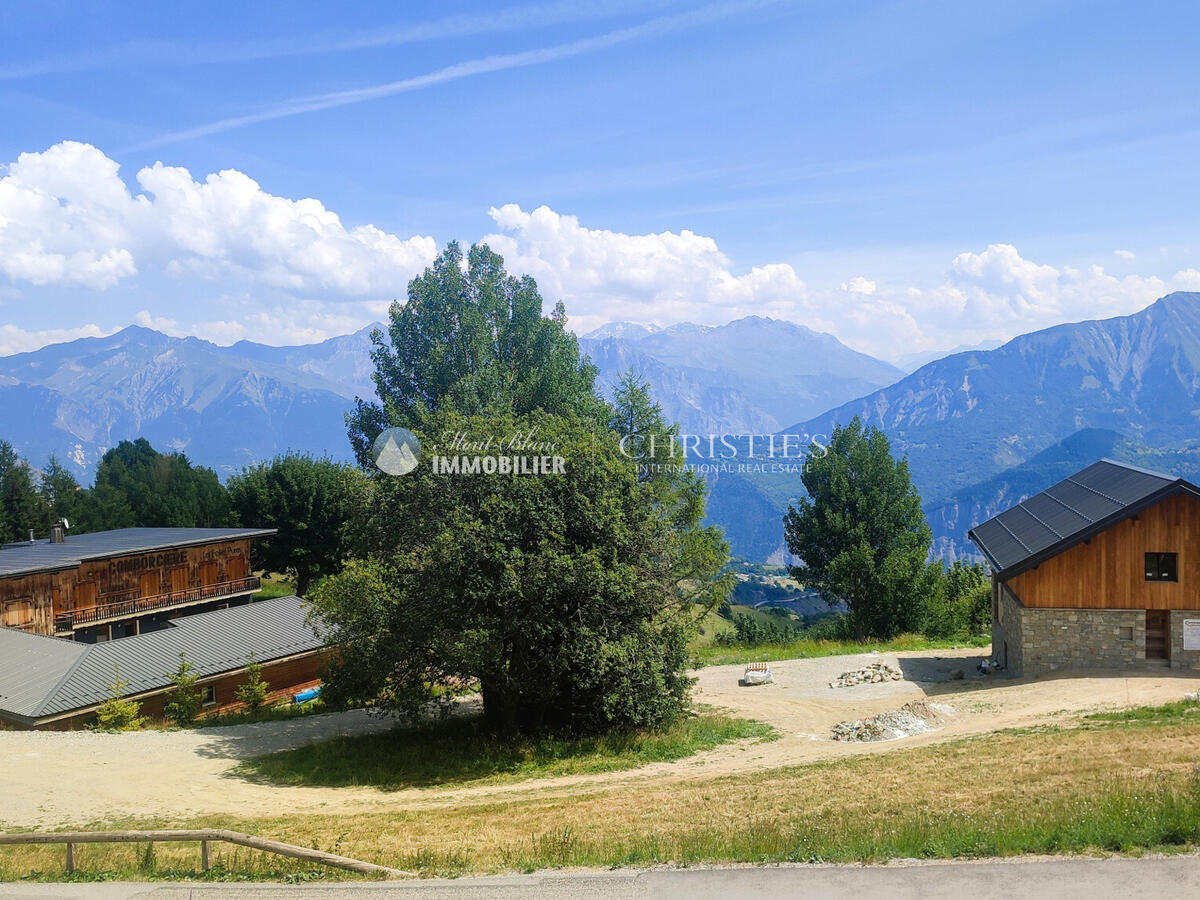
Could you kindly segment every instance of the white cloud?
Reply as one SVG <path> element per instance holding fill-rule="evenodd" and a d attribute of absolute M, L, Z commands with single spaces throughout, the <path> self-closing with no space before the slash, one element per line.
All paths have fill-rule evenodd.
<path fill-rule="evenodd" d="M 1027 259 L 1012 244 L 997 244 L 954 256 L 945 275 L 923 285 L 887 284 L 858 275 L 832 286 L 806 285 L 790 264 L 766 264 L 739 275 L 713 239 L 687 231 L 637 235 L 585 228 L 577 218 L 540 207 L 530 212 L 511 204 L 490 210 L 500 232 L 483 239 L 504 256 L 510 269 L 535 276 L 547 301 L 564 300 L 574 328 L 581 333 L 609 321 L 641 321 L 664 325 L 686 320 L 710 325 L 753 313 L 787 319 L 830 332 L 853 347 L 891 360 L 906 353 L 1002 339 L 1063 322 L 1133 313 L 1169 291 L 1200 284 L 1200 272 L 1182 272 L 1167 280 L 1152 276 L 1113 276 L 1099 266 L 1059 268 Z"/>
<path fill-rule="evenodd" d="M 1194 292 L 1200 292 L 1200 271 L 1195 268 L 1188 268 L 1190 269 L 1178 271 L 1172 280 L 1172 288 L 1176 290 Z"/>
<path fill-rule="evenodd" d="M 846 282 L 842 282 L 839 289 L 844 292 L 865 295 L 870 295 L 875 293 L 877 289 L 877 285 L 875 281 L 867 279 L 862 276 L 857 276 Z"/>
<path fill-rule="evenodd" d="M 347 229 L 336 214 L 314 199 L 293 200 L 269 194 L 247 175 L 228 169 L 197 182 L 186 169 L 155 163 L 136 174 L 143 192 L 134 196 L 119 175 L 117 164 L 93 146 L 67 140 L 41 153 L 23 153 L 0 181 L 0 270 L 15 280 L 34 284 L 109 288 L 151 266 L 176 277 L 233 278 L 289 290 L 346 297 L 395 296 L 437 253 L 432 237 L 402 238 L 366 224 Z"/>
<path fill-rule="evenodd" d="M 104 337 L 119 329 L 103 329 L 93 323 L 79 327 L 30 331 L 11 325 L 0 325 L 0 357 L 38 349 L 49 344 L 70 341 L 87 337 Z"/>
<path fill-rule="evenodd" d="M 0 176 L 0 272 L 13 286 L 0 285 L 0 301 L 27 309 L 39 299 L 39 287 L 111 290 L 133 310 L 149 304 L 129 297 L 174 278 L 183 290 L 136 313 L 136 322 L 171 334 L 192 334 L 225 344 L 244 338 L 272 343 L 306 343 L 353 330 L 386 314 L 387 306 L 437 254 L 433 237 L 401 237 L 370 225 L 348 226 L 319 200 L 276 197 L 242 172 L 226 170 L 197 179 L 184 169 L 158 163 L 138 171 L 133 189 L 121 177 L 116 163 L 91 145 L 65 141 L 41 153 L 24 153 Z M 1011 244 L 998 243 L 953 255 L 945 271 L 905 284 L 860 275 L 808 284 L 791 264 L 780 261 L 739 268 L 710 237 L 687 230 L 642 234 L 587 228 L 578 219 L 543 206 L 529 211 L 512 203 L 489 210 L 497 231 L 482 238 L 504 256 L 510 270 L 534 275 L 548 304 L 564 300 L 574 329 L 583 332 L 609 321 L 718 324 L 749 314 L 789 319 L 832 334 L 854 347 L 886 358 L 1015 335 L 1066 321 L 1131 313 L 1173 289 L 1200 290 L 1200 272 L 1192 268 L 1172 275 L 1112 275 L 1099 266 L 1058 267 L 1026 258 Z M 0 352 L 9 353 L 76 336 L 103 333 L 97 325 L 49 330 L 0 329 Z M 65 306 L 91 310 L 73 298 Z"/>
<path fill-rule="evenodd" d="M 1114 255 L 1126 261 L 1132 261 L 1136 259 L 1136 254 L 1131 251 L 1123 249 L 1114 250 Z"/>
<path fill-rule="evenodd" d="M 983 252 L 963 252 L 953 259 L 947 279 L 931 288 L 891 288 L 880 292 L 890 299 L 905 299 L 896 310 L 876 309 L 878 335 L 866 343 L 867 348 L 886 355 L 1008 338 L 1064 322 L 1128 314 L 1137 311 L 1180 285 L 1181 272 L 1168 282 L 1155 276 L 1113 276 L 1099 266 L 1057 268 L 1027 260 L 1010 244 L 990 244 Z M 889 327 L 899 327 L 912 343 L 911 347 L 890 348 L 886 335 Z"/>
<path fill-rule="evenodd" d="M 482 239 L 503 256 L 509 269 L 534 276 L 548 302 L 564 299 L 574 326 L 582 330 L 607 322 L 627 319 L 671 323 L 685 320 L 709 324 L 749 315 L 791 316 L 806 303 L 807 288 L 790 265 L 779 263 L 756 267 L 742 275 L 732 274 L 729 261 L 713 239 L 687 231 L 639 235 L 584 228 L 575 216 L 562 215 L 544 206 L 527 213 L 514 203 L 489 210 L 501 232 Z"/>
<path fill-rule="evenodd" d="M 65 285 L 104 289 L 136 273 L 129 227 L 143 203 L 131 197 L 117 173 L 117 164 L 89 145 L 66 141 L 40 153 L 22 153 L 0 181 L 0 270 L 12 278 L 38 285 Z"/>

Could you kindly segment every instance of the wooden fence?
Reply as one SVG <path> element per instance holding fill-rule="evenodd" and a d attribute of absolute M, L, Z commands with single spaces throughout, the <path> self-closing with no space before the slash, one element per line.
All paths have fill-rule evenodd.
<path fill-rule="evenodd" d="M 191 830 L 69 832 L 0 834 L 0 845 L 21 845 L 66 844 L 66 870 L 69 874 L 75 870 L 75 845 L 93 843 L 128 843 L 199 842 L 201 846 L 201 864 L 204 871 L 211 869 L 210 844 L 214 842 L 224 842 L 309 862 L 365 874 L 382 875 L 391 878 L 414 875 L 407 872 L 325 852 L 261 838 L 246 834 L 221 829 Z"/>

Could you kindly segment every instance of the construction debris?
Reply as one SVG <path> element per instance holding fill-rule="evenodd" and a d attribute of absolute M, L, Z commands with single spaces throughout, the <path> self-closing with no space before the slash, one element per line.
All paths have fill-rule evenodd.
<path fill-rule="evenodd" d="M 843 722 L 834 725 L 832 731 L 833 739 L 839 741 L 864 742 L 898 739 L 929 731 L 942 723 L 942 711 L 948 711 L 946 707 L 936 707 L 923 699 L 910 702 L 896 710 L 882 713 L 865 719 Z"/>
<path fill-rule="evenodd" d="M 768 663 L 764 662 L 752 663 L 746 665 L 743 678 L 741 682 L 743 686 L 750 686 L 774 683 L 773 674 Z"/>
<path fill-rule="evenodd" d="M 842 673 L 836 680 L 829 683 L 830 688 L 848 687 L 868 683 L 879 683 L 903 679 L 903 674 L 895 668 L 883 663 L 873 663 L 859 669 Z"/>

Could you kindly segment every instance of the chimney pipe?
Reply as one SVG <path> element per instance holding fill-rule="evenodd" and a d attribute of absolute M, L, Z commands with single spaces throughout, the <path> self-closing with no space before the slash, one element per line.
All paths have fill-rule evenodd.
<path fill-rule="evenodd" d="M 63 543 L 65 540 L 65 530 L 61 524 L 56 524 L 51 527 L 50 536 L 50 544 Z"/>

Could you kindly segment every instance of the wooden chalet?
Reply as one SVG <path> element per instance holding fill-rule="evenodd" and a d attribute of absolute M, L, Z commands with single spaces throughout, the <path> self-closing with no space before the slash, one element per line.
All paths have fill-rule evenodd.
<path fill-rule="evenodd" d="M 1184 479 L 1110 460 L 1101 460 L 973 528 L 968 534 L 985 556 L 993 573 L 993 657 L 1013 675 L 1036 675 L 1063 669 L 1086 668 L 1133 670 L 1161 667 L 1200 669 L 1200 488 Z"/>
<path fill-rule="evenodd" d="M 200 677 L 205 715 L 238 706 L 235 694 L 251 659 L 260 664 L 276 700 L 317 686 L 329 652 L 302 599 L 295 596 L 254 601 L 261 580 L 250 572 L 250 542 L 274 534 L 274 529 L 134 528 L 70 536 L 59 526 L 48 539 L 0 546 L 0 720 L 22 728 L 71 728 L 91 721 L 98 705 L 110 696 L 117 673 L 128 686 L 124 695 L 139 701 L 144 715 L 159 716 L 182 652 Z"/>
<path fill-rule="evenodd" d="M 259 579 L 249 571 L 250 541 L 276 533 L 271 529 L 167 528 L 131 528 L 86 534 L 68 534 L 58 525 L 49 539 L 5 545 L 0 551 L 0 625 L 89 643 L 124 637 L 155 629 L 178 616 L 245 602 L 261 587 Z"/>

